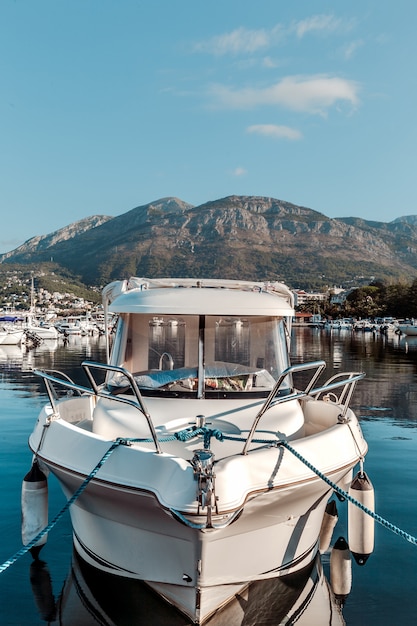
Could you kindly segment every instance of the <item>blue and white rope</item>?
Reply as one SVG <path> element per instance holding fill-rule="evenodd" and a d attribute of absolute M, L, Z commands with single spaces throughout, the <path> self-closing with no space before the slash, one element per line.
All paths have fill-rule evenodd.
<path fill-rule="evenodd" d="M 284 447 L 300 460 L 302 462 L 320 478 L 330 486 L 336 492 L 344 498 L 356 506 L 380 524 L 413 544 L 417 546 L 417 538 L 399 528 L 383 518 L 354 498 L 347 492 L 342 489 L 328 478 L 301 455 L 291 446 L 285 441 L 281 440 L 277 443 Z"/>
<path fill-rule="evenodd" d="M 126 444 L 126 440 L 118 439 L 113 443 L 100 460 L 87 478 L 83 482 L 73 495 L 50 523 L 35 536 L 28 544 L 24 546 L 0 566 L 0 574 L 4 571 L 34 547 L 57 523 L 68 509 L 83 492 L 102 466 L 118 446 L 122 444 Z"/>

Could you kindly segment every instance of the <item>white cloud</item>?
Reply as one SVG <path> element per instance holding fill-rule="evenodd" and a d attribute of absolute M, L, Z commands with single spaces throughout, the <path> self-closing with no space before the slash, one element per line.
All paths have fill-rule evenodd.
<path fill-rule="evenodd" d="M 333 32 L 341 28 L 342 25 L 346 27 L 347 23 L 342 21 L 340 18 L 337 18 L 332 15 L 325 15 L 315 15 L 300 21 L 294 23 L 293 28 L 298 38 L 301 38 L 308 33 L 315 32 L 322 32 L 326 33 Z"/>
<path fill-rule="evenodd" d="M 344 56 L 347 60 L 353 57 L 358 49 L 364 44 L 363 40 L 355 40 L 357 41 L 353 41 L 344 48 Z"/>
<path fill-rule="evenodd" d="M 332 77 L 325 75 L 315 75 L 310 77 L 296 76 L 290 76 L 268 87 L 258 89 L 254 88 L 247 88 L 235 89 L 222 85 L 212 85 L 209 91 L 209 95 L 217 106 L 238 109 L 253 108 L 261 106 L 281 106 L 291 110 L 307 112 L 313 114 L 325 115 L 329 108 L 341 102 L 346 102 L 355 108 L 359 102 L 358 96 L 359 86 L 356 82 L 337 77 Z"/>
<path fill-rule="evenodd" d="M 269 124 L 260 124 L 258 125 L 253 125 L 248 127 L 247 130 L 248 133 L 254 133 L 262 135 L 271 137 L 275 139 L 281 139 L 298 140 L 302 138 L 302 133 L 296 129 L 291 128 L 286 126 Z"/>
<path fill-rule="evenodd" d="M 309 33 L 330 33 L 340 30 L 346 31 L 351 29 L 353 22 L 338 18 L 331 14 L 323 14 L 314 16 L 286 25 L 278 23 L 271 28 L 249 29 L 244 27 L 240 27 L 228 32 L 194 43 L 193 52 L 206 53 L 218 56 L 229 54 L 255 53 L 260 50 L 264 50 L 282 42 L 287 37 L 295 34 L 300 39 Z"/>
<path fill-rule="evenodd" d="M 198 52 L 204 52 L 213 54 L 219 56 L 227 54 L 252 53 L 260 49 L 268 47 L 270 44 L 272 31 L 268 31 L 264 29 L 252 30 L 241 27 L 231 32 L 215 36 L 208 40 L 200 42 L 194 46 L 194 50 Z"/>
<path fill-rule="evenodd" d="M 279 66 L 279 63 L 271 58 L 270 56 L 265 56 L 262 60 L 262 66 L 266 68 L 270 68 L 273 69 Z"/>
<path fill-rule="evenodd" d="M 245 168 L 241 167 L 237 167 L 232 171 L 233 176 L 239 177 L 244 176 L 247 174 L 247 170 Z"/>

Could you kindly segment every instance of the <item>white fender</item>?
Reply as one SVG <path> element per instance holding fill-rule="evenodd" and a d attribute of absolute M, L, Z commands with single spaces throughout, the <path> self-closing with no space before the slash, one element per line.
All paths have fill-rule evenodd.
<path fill-rule="evenodd" d="M 327 503 L 325 511 L 322 522 L 319 539 L 319 549 L 321 554 L 325 553 L 329 549 L 334 529 L 337 523 L 338 519 L 338 515 L 336 503 L 333 499 Z"/>
<path fill-rule="evenodd" d="M 357 506 L 349 502 L 348 505 L 348 537 L 350 549 L 355 560 L 360 565 L 364 565 L 374 548 L 374 519 Z M 374 510 L 374 489 L 368 477 L 365 472 L 359 471 L 353 479 L 349 489 L 349 495 L 359 502 L 365 507 L 373 512 Z"/>
<path fill-rule="evenodd" d="M 330 584 L 336 599 L 342 607 L 351 590 L 352 582 L 352 562 L 348 544 L 343 537 L 339 537 L 332 549 L 330 557 Z"/>
<path fill-rule="evenodd" d="M 28 545 L 40 531 L 44 529 L 48 523 L 48 486 L 46 476 L 39 467 L 36 458 L 31 468 L 24 478 L 22 484 L 21 500 L 22 518 L 22 539 L 23 545 Z M 30 550 L 34 558 L 37 558 L 40 550 L 47 540 L 47 535 L 44 535 Z"/>

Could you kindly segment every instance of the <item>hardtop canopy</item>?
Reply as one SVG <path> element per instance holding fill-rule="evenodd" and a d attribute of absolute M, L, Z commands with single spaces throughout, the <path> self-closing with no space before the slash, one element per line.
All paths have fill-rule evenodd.
<path fill-rule="evenodd" d="M 132 278 L 127 281 L 118 281 L 107 286 L 103 291 L 103 299 L 105 308 L 114 313 L 136 313 L 162 315 L 224 315 L 237 316 L 267 315 L 288 317 L 293 315 L 293 293 L 282 283 L 270 283 L 207 279 L 156 279 Z"/>

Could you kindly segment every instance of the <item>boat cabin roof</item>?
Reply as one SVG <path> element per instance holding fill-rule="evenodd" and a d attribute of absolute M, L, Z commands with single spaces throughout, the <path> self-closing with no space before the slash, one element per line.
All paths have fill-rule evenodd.
<path fill-rule="evenodd" d="M 168 279 L 162 280 L 131 279 L 127 281 L 112 283 L 103 293 L 110 303 L 108 310 L 115 313 L 133 313 L 169 315 L 200 315 L 289 316 L 293 315 L 293 303 L 292 294 L 286 286 L 281 283 L 263 283 L 255 282 L 185 279 Z"/>

